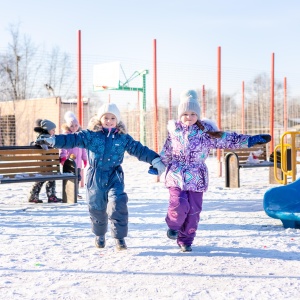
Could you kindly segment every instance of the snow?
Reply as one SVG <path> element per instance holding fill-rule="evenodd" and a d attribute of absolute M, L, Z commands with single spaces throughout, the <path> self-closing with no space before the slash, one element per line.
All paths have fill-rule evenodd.
<path fill-rule="evenodd" d="M 91 232 L 87 204 L 85 200 L 85 188 L 79 189 L 83 199 L 76 204 L 32 204 L 27 202 L 27 195 L 32 183 L 12 184 L 0 184 L 0 241 L 1 245 L 0 258 L 0 299 L 176 299 L 180 300 L 191 299 L 299 299 L 300 282 L 299 241 L 299 229 L 284 229 L 280 221 L 267 216 L 263 209 L 263 198 L 265 191 L 271 187 L 268 183 L 268 168 L 241 169 L 241 188 L 235 189 L 225 188 L 224 177 L 217 177 L 218 166 L 215 158 L 209 158 L 207 162 L 210 174 L 210 188 L 204 195 L 203 211 L 191 253 L 181 253 L 175 242 L 166 237 L 166 225 L 164 220 L 168 204 L 168 192 L 162 182 L 155 182 L 155 177 L 147 173 L 149 165 L 140 162 L 135 158 L 126 156 L 124 163 L 126 190 L 129 196 L 129 234 L 126 239 L 128 251 L 116 251 L 113 239 L 107 233 L 107 246 L 102 251 L 94 246 L 94 236 Z M 44 187 L 40 198 L 45 199 Z M 59 180 L 56 184 L 61 187 Z"/>

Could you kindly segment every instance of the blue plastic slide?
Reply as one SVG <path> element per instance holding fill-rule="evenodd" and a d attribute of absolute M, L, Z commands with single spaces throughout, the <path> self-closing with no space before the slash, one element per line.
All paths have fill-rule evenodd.
<path fill-rule="evenodd" d="M 282 186 L 271 188 L 265 192 L 263 203 L 264 209 L 267 215 L 273 218 L 279 219 L 282 221 L 284 228 L 295 228 L 300 229 L 300 178 L 295 181 L 289 184 Z"/>

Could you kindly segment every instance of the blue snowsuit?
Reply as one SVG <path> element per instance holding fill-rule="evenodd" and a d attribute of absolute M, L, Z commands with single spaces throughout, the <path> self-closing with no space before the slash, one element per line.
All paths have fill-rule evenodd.
<path fill-rule="evenodd" d="M 111 223 L 111 234 L 113 238 L 121 239 L 127 236 L 128 230 L 128 209 L 127 207 L 128 197 L 124 190 L 124 174 L 121 165 L 123 161 L 125 151 L 143 161 L 151 164 L 152 160 L 159 156 L 157 153 L 144 146 L 139 142 L 134 140 L 130 135 L 122 133 L 115 129 L 110 132 L 103 128 L 99 131 L 83 130 L 77 133 L 56 135 L 55 148 L 61 148 L 65 149 L 77 147 L 86 149 L 88 154 L 89 166 L 87 173 L 86 183 L 87 191 L 87 199 L 92 227 L 92 231 L 96 236 L 105 235 L 108 225 L 108 218 Z"/>

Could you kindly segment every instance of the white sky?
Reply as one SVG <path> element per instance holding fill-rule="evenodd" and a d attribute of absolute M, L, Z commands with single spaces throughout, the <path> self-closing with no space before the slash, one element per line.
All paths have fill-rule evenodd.
<path fill-rule="evenodd" d="M 185 1 L 163 0 L 144 1 L 138 0 L 104 0 L 69 1 L 47 0 L 40 1 L 32 0 L 11 0 L 2 2 L 0 23 L 1 47 L 5 47 L 10 39 L 7 29 L 9 24 L 20 22 L 20 31 L 31 37 L 32 41 L 37 44 L 43 44 L 50 48 L 57 45 L 64 51 L 77 53 L 77 31 L 81 29 L 83 52 L 87 54 L 108 55 L 122 57 L 132 57 L 149 59 L 152 55 L 152 47 L 153 39 L 157 40 L 158 57 L 161 61 L 168 62 L 174 61 L 190 64 L 216 65 L 217 49 L 220 45 L 222 49 L 222 65 L 228 67 L 259 68 L 269 68 L 272 54 L 274 51 L 278 72 L 299 72 L 299 58 L 300 46 L 298 41 L 300 22 L 299 16 L 300 2 L 296 0 L 281 1 L 277 0 L 253 0 L 249 1 L 231 0 L 227 1 L 219 0 L 208 1 L 196 0 Z"/>
<path fill-rule="evenodd" d="M 217 48 L 221 46 L 222 67 L 228 76 L 243 68 L 248 78 L 235 78 L 233 90 L 240 89 L 242 80 L 247 81 L 262 73 L 271 71 L 271 56 L 275 52 L 275 79 L 281 81 L 286 77 L 291 91 L 299 93 L 300 63 L 299 57 L 300 49 L 299 37 L 300 19 L 300 2 L 296 0 L 281 1 L 277 0 L 215 0 L 209 1 L 205 0 L 154 0 L 150 1 L 134 0 L 99 0 L 71 1 L 45 0 L 41 1 L 31 0 L 11 0 L 1 3 L 0 33 L 1 39 L 0 50 L 6 47 L 11 38 L 8 30 L 9 24 L 20 24 L 20 32 L 29 36 L 36 45 L 43 46 L 50 50 L 57 45 L 63 52 L 77 54 L 78 30 L 81 30 L 82 44 L 82 55 L 108 57 L 122 61 L 144 60 L 151 61 L 153 57 L 153 40 L 157 40 L 157 63 L 177 63 L 189 66 L 195 64 L 206 70 L 217 66 Z M 223 86 L 229 86 L 224 75 L 222 79 Z M 207 84 L 211 78 L 207 78 L 203 83 Z M 183 84 L 178 89 L 183 89 Z"/>

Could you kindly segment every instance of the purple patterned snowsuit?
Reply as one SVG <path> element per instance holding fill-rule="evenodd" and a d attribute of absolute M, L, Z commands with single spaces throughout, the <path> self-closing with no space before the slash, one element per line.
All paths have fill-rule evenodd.
<path fill-rule="evenodd" d="M 201 123 L 204 127 L 203 132 L 197 125 L 187 126 L 179 121 L 169 121 L 168 126 L 168 136 L 160 155 L 163 162 L 166 166 L 166 173 L 165 184 L 169 191 L 170 197 L 167 215 L 165 220 L 169 228 L 174 230 L 178 230 L 178 237 L 177 242 L 179 246 L 183 244 L 189 246 L 193 243 L 200 217 L 200 213 L 202 209 L 202 201 L 203 193 L 208 189 L 208 170 L 205 161 L 209 154 L 211 149 L 221 149 L 228 148 L 232 149 L 248 147 L 248 141 L 249 135 L 244 135 L 233 132 L 224 132 L 221 138 L 212 138 L 205 131 L 214 131 L 218 130 L 211 120 L 202 120 Z"/>

